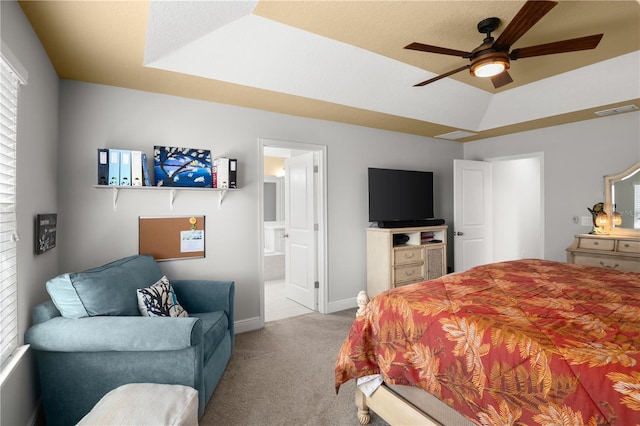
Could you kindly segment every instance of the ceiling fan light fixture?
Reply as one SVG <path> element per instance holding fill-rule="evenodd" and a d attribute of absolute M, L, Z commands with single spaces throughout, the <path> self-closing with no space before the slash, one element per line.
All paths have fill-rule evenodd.
<path fill-rule="evenodd" d="M 503 52 L 493 52 L 482 55 L 481 55 L 472 62 L 470 69 L 471 74 L 477 77 L 486 78 L 495 76 L 510 68 L 509 56 Z"/>
<path fill-rule="evenodd" d="M 474 75 L 478 77 L 492 77 L 499 74 L 505 70 L 505 65 L 501 62 L 491 62 L 482 64 L 473 70 Z"/>

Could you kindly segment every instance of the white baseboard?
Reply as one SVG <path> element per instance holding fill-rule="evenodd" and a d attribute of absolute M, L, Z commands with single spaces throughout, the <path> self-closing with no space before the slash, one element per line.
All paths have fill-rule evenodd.
<path fill-rule="evenodd" d="M 254 317 L 249 319 L 239 320 L 234 322 L 234 326 L 235 334 L 238 334 L 250 331 L 258 330 L 264 327 L 260 320 L 260 317 Z"/>
<path fill-rule="evenodd" d="M 240 320 L 234 322 L 235 334 L 237 334 L 257 330 L 264 328 L 264 324 L 262 324 L 259 316 L 251 318 Z M 328 314 L 354 308 L 357 308 L 357 299 L 355 298 L 344 299 L 336 302 L 330 302 L 328 305 Z"/>
<path fill-rule="evenodd" d="M 342 311 L 348 309 L 357 308 L 357 297 L 345 299 L 339 301 L 333 302 L 328 303 L 328 313 L 332 313 Z"/>

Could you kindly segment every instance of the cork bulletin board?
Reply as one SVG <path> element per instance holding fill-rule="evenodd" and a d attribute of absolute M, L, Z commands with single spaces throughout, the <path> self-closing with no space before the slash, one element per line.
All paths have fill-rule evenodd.
<path fill-rule="evenodd" d="M 205 216 L 183 216 L 179 217 L 139 217 L 139 255 L 152 255 L 156 261 L 201 258 L 205 257 Z"/>

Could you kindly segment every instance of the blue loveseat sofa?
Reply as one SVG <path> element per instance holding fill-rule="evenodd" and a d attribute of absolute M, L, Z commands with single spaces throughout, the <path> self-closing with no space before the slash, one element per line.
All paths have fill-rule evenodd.
<path fill-rule="evenodd" d="M 159 267 L 151 256 L 130 256 L 84 272 L 64 274 L 47 282 L 47 289 L 52 299 L 33 308 L 33 325 L 24 336 L 35 353 L 38 366 L 45 417 L 48 426 L 76 424 L 109 391 L 127 383 L 148 383 L 179 384 L 193 387 L 198 391 L 200 416 L 220 379 L 231 355 L 234 342 L 234 281 L 170 280 L 178 301 L 190 316 L 186 318 L 140 316 L 136 290 L 151 286 L 164 276 Z"/>

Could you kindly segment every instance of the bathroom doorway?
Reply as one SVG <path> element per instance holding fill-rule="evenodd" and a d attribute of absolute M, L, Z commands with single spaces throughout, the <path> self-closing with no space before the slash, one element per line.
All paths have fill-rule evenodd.
<path fill-rule="evenodd" d="M 326 147 L 283 141 L 260 139 L 260 149 L 263 181 L 261 189 L 262 263 L 261 322 L 267 322 L 317 311 L 326 313 L 326 257 L 325 250 L 326 228 L 325 153 Z"/>

